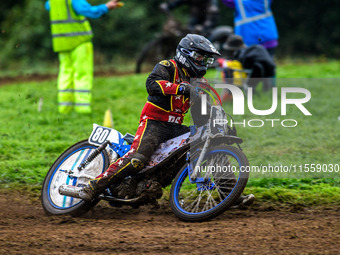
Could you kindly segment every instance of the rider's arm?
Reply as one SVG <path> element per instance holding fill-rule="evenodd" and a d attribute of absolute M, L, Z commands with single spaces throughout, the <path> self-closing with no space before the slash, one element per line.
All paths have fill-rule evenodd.
<path fill-rule="evenodd" d="M 46 1 L 45 4 L 45 9 L 48 11 L 50 11 L 50 5 L 49 1 Z"/>
<path fill-rule="evenodd" d="M 108 12 L 109 10 L 105 3 L 97 6 L 93 6 L 89 4 L 86 0 L 72 0 L 72 6 L 77 15 L 82 15 L 89 18 L 93 18 L 95 19 L 100 17 Z M 46 1 L 45 4 L 45 9 L 48 11 L 50 11 L 50 5 L 49 1 Z"/>
<path fill-rule="evenodd" d="M 146 84 L 147 91 L 150 96 L 161 95 L 176 95 L 178 94 L 179 84 L 174 83 L 172 82 L 173 78 L 174 68 L 172 64 L 168 61 L 164 63 L 169 63 L 169 66 L 160 63 L 156 64 L 156 65 L 152 72 L 147 79 Z"/>
<path fill-rule="evenodd" d="M 90 4 L 85 0 L 72 0 L 72 6 L 74 10 L 78 15 L 82 15 L 86 17 L 95 19 L 100 17 L 108 12 L 109 10 L 106 4 L 96 5 L 98 6 L 93 6 Z"/>

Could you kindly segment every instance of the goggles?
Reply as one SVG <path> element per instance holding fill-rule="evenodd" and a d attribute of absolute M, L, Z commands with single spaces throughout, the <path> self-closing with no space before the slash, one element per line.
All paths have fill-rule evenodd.
<path fill-rule="evenodd" d="M 210 56 L 204 55 L 202 55 L 194 51 L 193 50 L 190 54 L 190 57 L 197 63 L 201 65 L 205 66 L 209 64 L 213 64 L 214 62 L 214 58 Z"/>
<path fill-rule="evenodd" d="M 195 51 L 190 51 L 186 49 L 182 48 L 181 51 L 192 58 L 196 63 L 202 66 L 205 66 L 209 64 L 213 64 L 214 62 L 214 58 L 212 57 L 207 55 L 203 55 Z"/>

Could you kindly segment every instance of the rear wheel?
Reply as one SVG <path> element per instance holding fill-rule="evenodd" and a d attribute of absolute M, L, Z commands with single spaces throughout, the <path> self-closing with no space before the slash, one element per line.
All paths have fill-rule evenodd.
<path fill-rule="evenodd" d="M 169 37 L 162 36 L 154 39 L 144 46 L 137 60 L 136 67 L 136 73 L 140 73 L 148 70 L 153 68 L 156 64 L 162 60 L 166 60 L 175 56 L 175 52 L 177 45 L 177 39 Z"/>
<path fill-rule="evenodd" d="M 83 200 L 59 194 L 59 189 L 60 185 L 64 184 L 76 186 L 86 185 L 90 179 L 94 178 L 107 169 L 109 164 L 109 159 L 106 150 L 104 150 L 85 168 L 80 173 L 77 168 L 97 147 L 90 145 L 86 139 L 72 146 L 62 153 L 56 161 L 52 165 L 46 176 L 42 187 L 41 196 L 42 205 L 46 213 L 53 215 L 63 214 L 80 215 L 86 212 L 99 201 L 95 201 L 91 204 L 83 202 Z M 72 178 L 69 177 L 68 171 L 73 171 L 76 177 Z"/>
<path fill-rule="evenodd" d="M 232 206 L 242 193 L 248 180 L 249 174 L 247 167 L 249 164 L 245 154 L 237 148 L 230 146 L 220 145 L 209 149 L 199 167 L 198 176 L 195 180 L 191 179 L 192 174 L 188 164 L 184 166 L 177 175 L 172 185 L 170 193 L 170 204 L 172 209 L 176 216 L 185 221 L 202 221 L 210 219 L 219 215 Z M 191 165 L 195 165 L 198 159 L 199 155 L 191 157 Z"/>

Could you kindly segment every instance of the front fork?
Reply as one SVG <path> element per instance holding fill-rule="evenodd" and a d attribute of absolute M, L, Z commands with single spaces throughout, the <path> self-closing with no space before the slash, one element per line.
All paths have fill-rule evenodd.
<path fill-rule="evenodd" d="M 192 162 L 191 164 L 190 161 L 190 150 L 187 154 L 188 170 L 188 176 L 191 183 L 196 183 L 197 187 L 197 191 L 201 192 L 202 191 L 212 190 L 215 188 L 215 184 L 211 181 L 209 167 L 206 168 L 206 172 L 204 176 L 205 177 L 198 177 L 198 173 L 200 172 L 202 163 L 207 152 L 208 148 L 210 144 L 210 138 L 208 137 L 201 151 L 197 151 L 197 153 L 201 153 L 196 163 Z"/>
<path fill-rule="evenodd" d="M 202 163 L 206 153 L 210 144 L 210 137 L 208 136 L 205 142 L 199 157 L 195 165 L 191 164 L 189 165 L 194 167 L 193 168 L 192 171 L 189 171 L 189 173 L 191 181 L 193 182 L 197 181 L 198 182 L 206 182 L 208 179 L 209 174 L 207 170 L 207 173 L 203 179 L 204 180 L 196 180 L 198 175 L 198 172 L 201 170 L 200 167 Z M 191 172 L 191 174 L 190 173 Z"/>

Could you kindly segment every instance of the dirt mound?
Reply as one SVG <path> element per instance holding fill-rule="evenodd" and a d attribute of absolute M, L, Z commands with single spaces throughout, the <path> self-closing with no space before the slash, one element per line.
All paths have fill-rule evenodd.
<path fill-rule="evenodd" d="M 14 195 L 2 192 L 0 196 L 0 254 L 90 254 L 94 253 L 111 254 L 119 253 L 130 254 L 138 253 L 165 254 L 292 254 L 338 254 L 340 245 L 340 213 L 339 208 L 317 208 L 312 209 L 300 208 L 278 208 L 258 204 L 247 210 L 231 210 L 211 221 L 199 223 L 187 223 L 179 220 L 173 215 L 166 202 L 162 203 L 160 208 L 142 207 L 138 209 L 133 209 L 129 207 L 117 208 L 110 207 L 104 202 L 99 203 L 95 209 L 82 217 L 74 218 L 67 216 L 55 216 L 49 217 L 45 215 L 38 199 L 16 193 Z"/>

